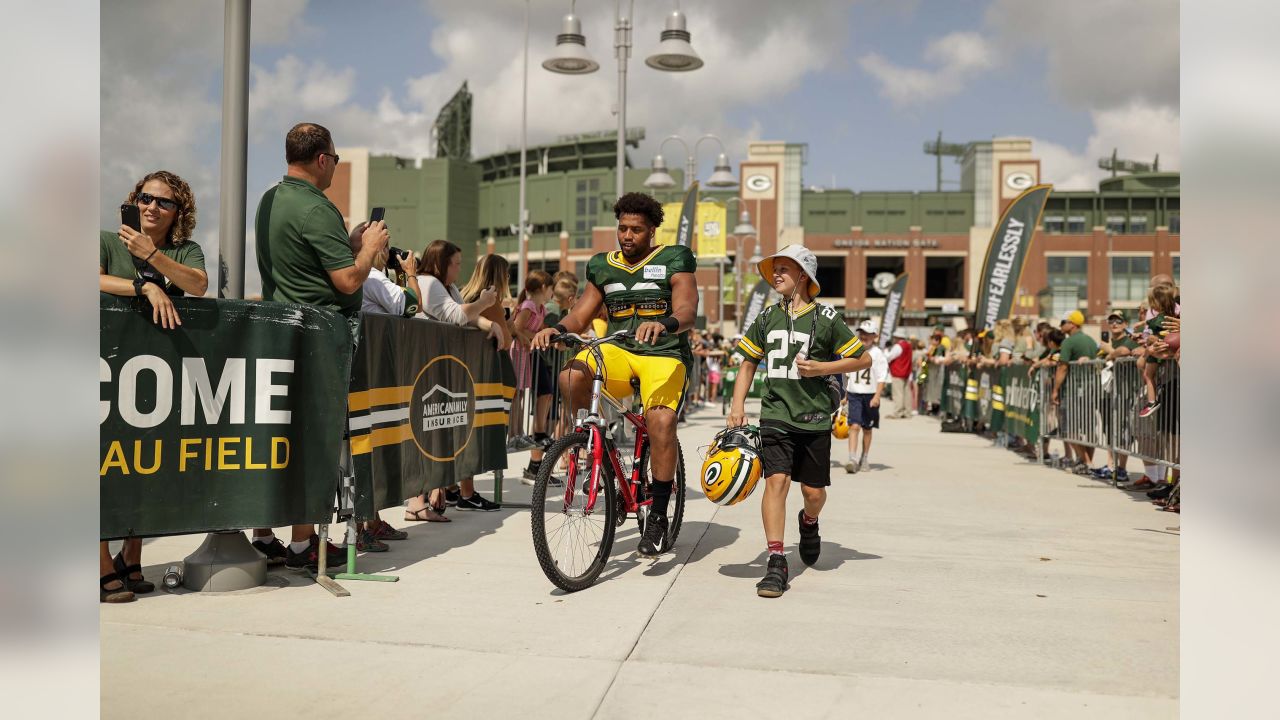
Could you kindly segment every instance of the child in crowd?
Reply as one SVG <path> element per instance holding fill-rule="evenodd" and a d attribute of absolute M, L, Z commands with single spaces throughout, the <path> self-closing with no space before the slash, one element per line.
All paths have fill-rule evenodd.
<path fill-rule="evenodd" d="M 523 414 L 523 394 L 530 389 L 534 404 L 532 435 L 531 460 L 524 473 L 523 482 L 531 486 L 539 468 L 543 452 L 550 444 L 550 438 L 546 431 L 553 390 L 550 370 L 547 365 L 530 347 L 531 340 L 544 326 L 547 304 L 554 292 L 552 277 L 544 271 L 529 272 L 524 288 L 518 299 L 516 314 L 512 321 L 512 331 L 516 339 L 511 352 L 517 380 L 517 392 L 513 412 L 520 418 Z"/>
<path fill-rule="evenodd" d="M 1174 286 L 1161 284 L 1150 288 L 1146 303 L 1155 315 L 1146 321 L 1145 328 L 1149 334 L 1148 345 L 1163 339 L 1167 333 L 1165 327 L 1167 319 L 1178 317 L 1178 310 Z M 1137 413 L 1140 418 L 1150 417 L 1159 407 L 1161 403 L 1157 393 L 1155 379 L 1162 360 L 1156 352 L 1150 352 L 1138 362 L 1143 363 L 1142 372 L 1146 394 L 1147 404 Z"/>

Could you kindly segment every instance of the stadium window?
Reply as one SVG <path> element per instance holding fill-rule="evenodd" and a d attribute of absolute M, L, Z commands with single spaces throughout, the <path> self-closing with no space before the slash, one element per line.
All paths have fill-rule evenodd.
<path fill-rule="evenodd" d="M 1147 218 L 1144 216 L 1131 216 L 1129 220 L 1129 232 L 1135 234 L 1143 234 L 1148 232 Z"/>
<path fill-rule="evenodd" d="M 1066 232 L 1070 234 L 1081 234 L 1085 232 L 1085 216 L 1067 216 L 1067 223 Z"/>
<path fill-rule="evenodd" d="M 1180 286 L 1180 256 L 1175 255 L 1171 258 L 1172 262 L 1172 274 L 1175 285 Z"/>
<path fill-rule="evenodd" d="M 587 188 L 587 182 L 584 180 L 578 180 L 576 184 L 576 189 L 579 194 L 586 192 Z"/>
<path fill-rule="evenodd" d="M 1170 214 L 1168 223 L 1169 221 L 1168 229 L 1171 234 L 1180 234 L 1180 214 Z"/>
<path fill-rule="evenodd" d="M 1051 233 L 1062 233 L 1065 227 L 1064 218 L 1061 216 L 1045 216 L 1043 219 L 1043 226 L 1045 231 Z"/>
<path fill-rule="evenodd" d="M 1146 256 L 1111 257 L 1110 296 L 1112 302 L 1140 302 L 1145 298 L 1151 275 L 1151 258 Z"/>
<path fill-rule="evenodd" d="M 1052 288 L 1065 288 L 1072 287 L 1076 289 L 1077 298 L 1082 301 L 1087 299 L 1087 257 L 1071 256 L 1046 256 L 1048 284 Z"/>
<path fill-rule="evenodd" d="M 587 198 L 584 196 L 579 196 L 576 200 L 576 214 L 579 216 L 583 216 L 587 215 Z"/>
<path fill-rule="evenodd" d="M 845 268 L 846 258 L 842 256 L 818 256 L 817 279 L 821 287 L 824 297 L 835 298 L 842 298 L 846 297 L 845 280 Z"/>
<path fill-rule="evenodd" d="M 1106 216 L 1106 230 L 1111 233 L 1118 234 L 1124 234 L 1126 231 L 1126 218 L 1123 216 Z"/>
<path fill-rule="evenodd" d="M 927 299 L 949 299 L 964 298 L 964 275 L 965 259 L 961 257 L 944 257 L 926 257 L 925 295 Z"/>
<path fill-rule="evenodd" d="M 591 179 L 589 183 L 589 188 L 591 192 L 599 192 L 599 179 Z"/>

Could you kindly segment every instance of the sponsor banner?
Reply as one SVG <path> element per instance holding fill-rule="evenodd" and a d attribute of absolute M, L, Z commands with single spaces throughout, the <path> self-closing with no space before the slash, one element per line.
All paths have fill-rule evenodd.
<path fill-rule="evenodd" d="M 488 471 L 506 469 L 506 429 L 516 381 L 508 353 L 498 352 L 492 340 L 479 330 L 426 320 L 377 314 L 362 314 L 361 338 L 353 364 L 353 378 L 347 400 L 352 453 L 356 479 L 356 514 L 363 519 L 382 509 L 401 504 L 406 498 Z"/>
<path fill-rule="evenodd" d="M 1022 437 L 1028 441 L 1034 443 L 1039 441 L 1041 420 L 1040 415 L 1040 380 L 1035 374 L 1028 376 L 1028 366 L 1024 364 L 1015 364 L 1005 368 L 1002 379 L 1003 397 L 1003 428 L 1005 432 Z"/>
<path fill-rule="evenodd" d="M 291 304 L 196 298 L 172 298 L 183 324 L 174 331 L 154 325 L 150 308 L 144 300 L 100 294 L 100 538 L 106 539 L 194 533 L 321 522 L 332 516 L 338 486 L 343 424 L 343 400 L 352 359 L 348 321 L 335 312 Z"/>
<path fill-rule="evenodd" d="M 953 418 L 962 418 L 966 404 L 966 386 L 968 378 L 967 368 L 957 365 L 944 366 L 944 380 L 942 394 L 942 412 Z M 934 366 L 933 371 L 938 372 L 939 366 Z"/>
<path fill-rule="evenodd" d="M 690 227 L 696 230 L 696 241 L 693 247 L 698 258 L 714 259 L 726 257 L 727 217 L 726 206 L 712 201 L 704 201 L 696 204 L 696 215 Z M 664 223 L 655 233 L 655 245 L 673 245 L 678 244 L 680 230 L 684 217 L 685 204 L 677 203 L 664 204 Z"/>
<path fill-rule="evenodd" d="M 691 248 L 694 248 L 694 236 L 697 230 L 696 226 L 697 218 L 698 195 L 699 183 L 695 179 L 690 185 L 683 203 L 676 231 L 676 244 Z"/>
<path fill-rule="evenodd" d="M 880 327 L 879 345 L 882 349 L 887 348 L 892 341 L 892 334 L 896 328 L 900 318 L 908 280 L 908 274 L 904 272 L 896 278 L 886 298 L 883 316 Z"/>
<path fill-rule="evenodd" d="M 980 279 L 974 323 L 979 331 L 993 328 L 998 320 L 1010 317 L 1018 290 L 1019 281 L 1028 251 L 1052 186 L 1045 184 L 1028 188 L 1011 202 L 993 231 Z"/>
<path fill-rule="evenodd" d="M 965 387 L 963 401 L 963 417 L 973 420 L 978 419 L 979 378 L 976 373 L 966 372 Z"/>

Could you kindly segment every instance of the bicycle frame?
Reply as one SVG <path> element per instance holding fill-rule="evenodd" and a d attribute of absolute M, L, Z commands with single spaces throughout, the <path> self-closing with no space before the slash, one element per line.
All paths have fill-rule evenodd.
<path fill-rule="evenodd" d="M 624 513 L 637 513 L 651 505 L 652 499 L 638 500 L 638 489 L 641 483 L 641 470 L 648 451 L 648 433 L 644 418 L 624 406 L 604 390 L 603 357 L 598 345 L 622 335 L 618 334 L 583 343 L 596 361 L 589 407 L 585 415 L 580 412 L 575 421 L 575 431 L 588 431 L 588 449 L 591 465 L 591 472 L 587 479 L 589 493 L 583 513 L 588 515 L 594 510 L 600 487 L 600 469 L 608 462 L 617 481 Z M 635 428 L 636 438 L 630 479 L 624 477 L 616 448 L 606 452 L 607 442 L 604 419 L 600 412 L 602 400 L 619 412 L 623 418 Z M 576 459 L 571 457 L 565 488 L 564 502 L 566 510 L 572 505 L 575 489 L 573 479 L 577 476 Z"/>

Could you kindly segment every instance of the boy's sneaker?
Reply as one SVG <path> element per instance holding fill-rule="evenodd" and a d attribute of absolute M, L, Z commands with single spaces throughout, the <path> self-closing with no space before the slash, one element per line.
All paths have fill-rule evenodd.
<path fill-rule="evenodd" d="M 808 526 L 804 522 L 804 511 L 800 510 L 797 517 L 799 530 L 799 555 L 804 564 L 810 566 L 814 565 L 819 558 L 821 546 L 818 522 Z"/>
<path fill-rule="evenodd" d="M 858 464 L 853 460 L 851 459 L 845 463 L 843 467 L 847 473 L 856 473 L 858 470 Z"/>
<path fill-rule="evenodd" d="M 1093 470 L 1087 463 L 1079 462 L 1072 468 L 1072 472 L 1077 475 L 1089 477 L 1093 476 Z"/>
<path fill-rule="evenodd" d="M 1139 411 L 1137 416 L 1140 418 L 1146 418 L 1153 414 L 1157 410 L 1158 410 L 1161 404 L 1159 400 L 1146 403 Z"/>
<path fill-rule="evenodd" d="M 789 587 L 789 569 L 785 555 L 775 554 L 769 554 L 766 575 L 756 586 L 758 596 L 769 598 L 780 597 Z"/>
<path fill-rule="evenodd" d="M 445 497 L 445 502 L 447 506 L 457 506 L 461 498 L 460 490 L 445 489 L 444 493 Z"/>
<path fill-rule="evenodd" d="M 309 546 L 306 550 L 296 553 L 291 548 L 287 548 L 286 566 L 295 569 L 308 569 L 314 572 L 318 571 L 319 553 L 319 547 L 318 536 L 313 535 Z M 326 559 L 327 569 L 341 567 L 346 564 L 346 554 L 329 542 Z"/>
<path fill-rule="evenodd" d="M 651 513 L 648 517 L 637 551 L 641 557 L 656 557 L 667 550 L 668 517 Z"/>
<path fill-rule="evenodd" d="M 512 443 L 512 448 L 516 451 L 522 451 L 537 447 L 538 443 L 529 435 L 521 435 L 514 439 Z"/>
<path fill-rule="evenodd" d="M 390 547 L 376 538 L 369 530 L 359 532 L 357 540 L 357 550 L 360 552 L 385 552 L 389 551 Z"/>
<path fill-rule="evenodd" d="M 273 538 L 270 543 L 262 542 L 255 540 L 251 543 L 254 549 L 266 557 L 268 566 L 277 566 L 286 562 L 288 551 L 285 545 L 277 538 Z"/>
<path fill-rule="evenodd" d="M 494 511 L 501 509 L 501 505 L 482 497 L 478 492 L 467 498 L 460 498 L 457 503 L 458 510 Z"/>
<path fill-rule="evenodd" d="M 865 472 L 869 470 L 869 464 L 867 458 L 863 457 L 860 463 L 858 468 L 859 472 Z"/>
<path fill-rule="evenodd" d="M 1129 482 L 1129 476 L 1127 472 L 1124 468 L 1118 468 L 1114 474 L 1114 480 L 1116 484 L 1123 484 Z"/>
<path fill-rule="evenodd" d="M 1094 478 L 1102 480 L 1108 480 L 1112 478 L 1112 470 L 1108 465 L 1092 470 L 1092 474 Z"/>

